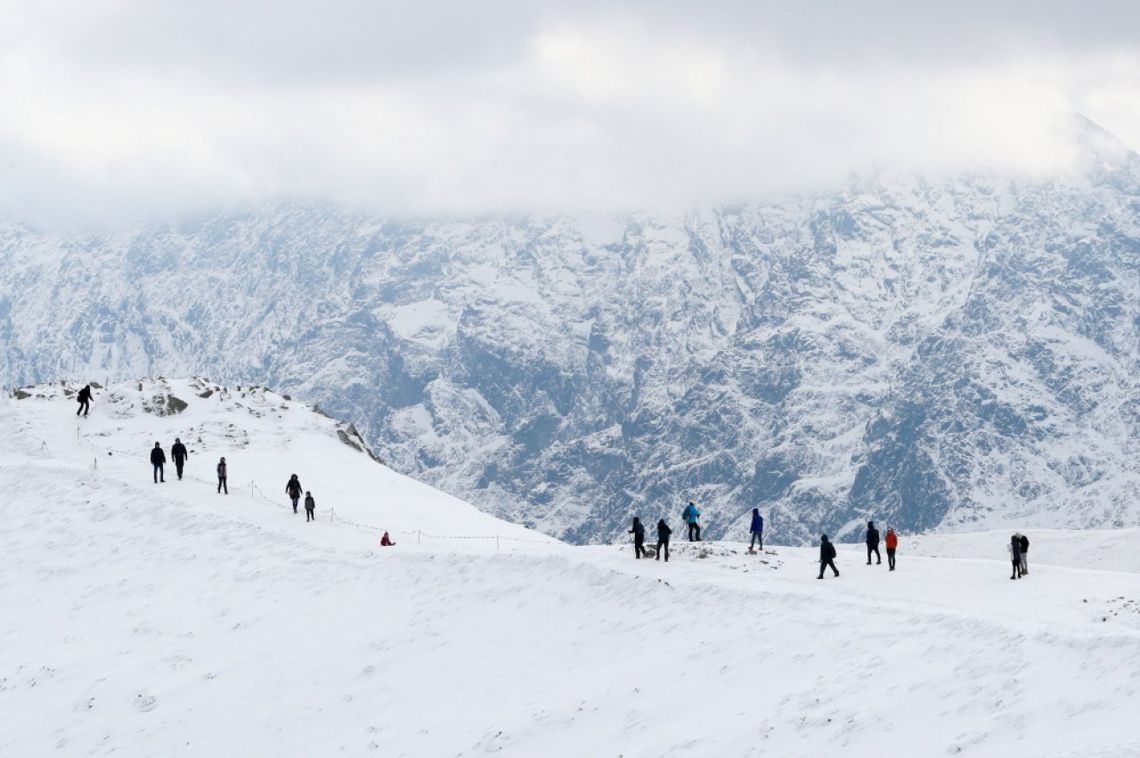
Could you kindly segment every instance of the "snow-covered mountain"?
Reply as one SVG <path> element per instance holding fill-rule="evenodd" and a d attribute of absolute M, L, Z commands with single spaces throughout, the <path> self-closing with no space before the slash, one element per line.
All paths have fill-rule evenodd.
<path fill-rule="evenodd" d="M 677 514 L 688 498 L 702 504 L 708 533 L 718 536 L 746 529 L 746 513 L 761 506 L 776 538 L 792 542 L 851 528 L 871 516 L 908 528 L 976 529 L 1004 525 L 1087 527 L 1135 524 L 1140 516 L 1140 158 L 1089 123 L 1083 123 L 1083 169 L 1071 176 L 1029 182 L 970 176 L 944 181 L 863 179 L 834 194 L 665 215 L 408 221 L 303 202 L 120 233 L 64 235 L 11 224 L 0 226 L 0 375 L 8 385 L 47 380 L 189 374 L 273 386 L 354 421 L 381 458 L 395 468 L 505 517 L 578 542 L 607 538 L 623 530 L 630 512 Z"/>
<path fill-rule="evenodd" d="M 675 543 L 671 561 L 634 561 L 627 546 L 572 547 L 491 516 L 376 464 L 347 426 L 260 387 L 224 388 L 198 379 L 117 384 L 99 393 L 89 419 L 74 418 L 73 387 L 56 385 L 0 396 L 0 491 L 4 492 L 0 582 L 0 755 L 360 755 L 663 756 L 881 754 L 886 744 L 910 755 L 1133 757 L 1140 749 L 1131 721 L 1140 671 L 1140 565 L 1133 544 L 1140 530 L 1031 533 L 1030 575 L 1010 582 L 1005 533 L 902 536 L 897 572 L 865 565 L 859 545 L 839 545 L 840 579 L 816 580 L 816 548 L 776 548 L 751 556 L 740 543 Z M 178 435 L 191 449 L 184 480 L 153 484 L 147 453 L 156 439 L 166 447 Z M 283 489 L 291 472 L 317 497 L 317 523 L 291 513 Z M 230 495 L 216 494 L 212 466 L 223 454 L 230 464 Z M 396 547 L 377 546 L 378 528 L 394 528 Z"/>

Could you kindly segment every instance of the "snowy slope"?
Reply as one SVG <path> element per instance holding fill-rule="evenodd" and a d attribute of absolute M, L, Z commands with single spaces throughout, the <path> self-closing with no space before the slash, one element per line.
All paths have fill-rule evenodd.
<path fill-rule="evenodd" d="M 858 545 L 840 546 L 840 579 L 815 580 L 814 550 L 778 547 L 759 557 L 732 543 L 678 544 L 671 563 L 633 561 L 627 546 L 570 547 L 503 523 L 386 470 L 336 438 L 336 423 L 260 389 L 196 398 L 203 383 L 153 381 L 103 393 L 79 432 L 61 387 L 0 401 L 0 490 L 5 493 L 0 541 L 0 755 L 474 755 L 842 755 L 1131 756 L 1140 752 L 1131 721 L 1140 692 L 1140 574 L 1050 565 L 1050 538 L 1035 539 L 1031 576 L 1011 583 L 998 535 L 955 535 L 954 558 L 916 557 L 905 534 L 897 573 L 863 565 Z M 294 469 L 317 497 L 323 520 L 313 524 L 255 496 L 239 485 L 247 477 L 279 487 Z M 192 441 L 191 480 L 152 485 L 145 456 L 153 437 L 166 442 L 176 433 Z M 397 548 L 379 549 L 374 531 L 327 519 L 329 507 L 366 522 L 401 524 Z M 221 453 L 233 464 L 234 494 L 218 496 L 203 470 Z M 191 401 L 183 413 L 159 418 L 142 407 L 169 393 Z M 452 534 L 497 534 L 521 540 L 426 540 L 416 543 L 408 529 Z M 1090 551 L 1113 533 L 1070 534 Z"/>
<path fill-rule="evenodd" d="M 677 512 L 690 497 L 703 504 L 710 535 L 745 530 L 750 508 L 761 506 L 781 540 L 807 543 L 821 524 L 833 532 L 875 516 L 910 529 L 1135 527 L 1140 519 L 1140 158 L 1091 124 L 1081 123 L 1084 166 L 1077 174 L 1030 182 L 978 175 L 931 179 L 874 177 L 813 196 L 668 214 L 416 221 L 304 202 L 283 202 L 213 217 L 105 233 L 61 234 L 0 222 L 0 379 L 4 384 L 176 374 L 273 385 L 351 421 L 391 466 L 508 519 L 575 541 L 607 540 L 619 534 L 631 509 L 650 503 Z"/>

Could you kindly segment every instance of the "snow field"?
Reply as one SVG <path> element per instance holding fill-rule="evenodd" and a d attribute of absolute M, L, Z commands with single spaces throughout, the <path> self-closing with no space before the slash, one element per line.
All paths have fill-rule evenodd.
<path fill-rule="evenodd" d="M 377 465 L 336 438 L 334 422 L 266 393 L 197 399 L 183 382 L 99 392 L 91 415 L 75 434 L 74 407 L 59 396 L 0 402 L 0 489 L 5 495 L 0 568 L 0 755 L 451 755 L 589 756 L 874 754 L 937 755 L 1132 756 L 1140 753 L 1130 720 L 1140 699 L 1140 576 L 1126 571 L 1086 570 L 1048 563 L 1054 544 L 1074 545 L 1075 554 L 1114 555 L 1119 534 L 1099 532 L 1033 537 L 1029 578 L 1011 583 L 999 533 L 911 539 L 903 534 L 898 571 L 866 565 L 862 547 L 838 544 L 840 579 L 816 580 L 816 550 L 780 547 L 752 556 L 739 543 L 675 543 L 671 562 L 634 561 L 629 545 L 572 548 L 500 521 Z M 153 485 L 146 454 L 156 438 L 168 452 L 175 433 L 191 446 L 190 480 Z M 285 507 L 284 482 L 294 470 L 317 498 L 321 522 L 308 524 Z M 396 549 L 379 549 L 375 532 L 326 519 L 328 507 L 362 523 L 399 524 Z M 141 410 L 144 400 L 166 390 L 191 402 L 182 414 L 158 418 Z M 214 494 L 212 465 L 222 453 L 232 465 L 231 496 Z M 274 507 L 238 486 L 244 476 L 277 488 Z M 429 540 L 414 542 L 415 531 L 524 540 Z"/>

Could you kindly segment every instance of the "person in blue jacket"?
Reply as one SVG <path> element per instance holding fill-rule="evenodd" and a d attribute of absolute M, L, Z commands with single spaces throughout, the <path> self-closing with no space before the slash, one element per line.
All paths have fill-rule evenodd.
<path fill-rule="evenodd" d="M 760 551 L 763 552 L 763 518 L 759 513 L 758 508 L 753 508 L 750 531 L 751 535 L 750 552 L 754 552 L 755 544 L 759 542 Z"/>
<path fill-rule="evenodd" d="M 701 541 L 699 519 L 700 515 L 700 511 L 691 500 L 682 513 L 682 518 L 688 525 L 688 537 L 689 541 Z"/>

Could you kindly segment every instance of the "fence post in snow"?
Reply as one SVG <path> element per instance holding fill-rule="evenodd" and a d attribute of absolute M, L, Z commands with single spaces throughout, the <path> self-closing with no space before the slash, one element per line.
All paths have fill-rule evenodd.
<path fill-rule="evenodd" d="M 330 509 L 330 524 L 334 523 L 335 519 L 335 509 Z"/>
<path fill-rule="evenodd" d="M 419 530 L 417 530 L 417 543 L 420 543 L 421 541 L 421 531 Z"/>
<path fill-rule="evenodd" d="M 255 497 L 254 496 L 254 483 L 251 479 L 250 486 L 251 494 L 251 498 Z"/>
<path fill-rule="evenodd" d="M 496 543 L 496 552 L 498 552 L 500 548 L 500 544 L 499 535 L 495 535 Z"/>
<path fill-rule="evenodd" d="M 97 470 L 98 464 L 98 458 L 94 456 L 93 461 L 93 469 Z"/>

